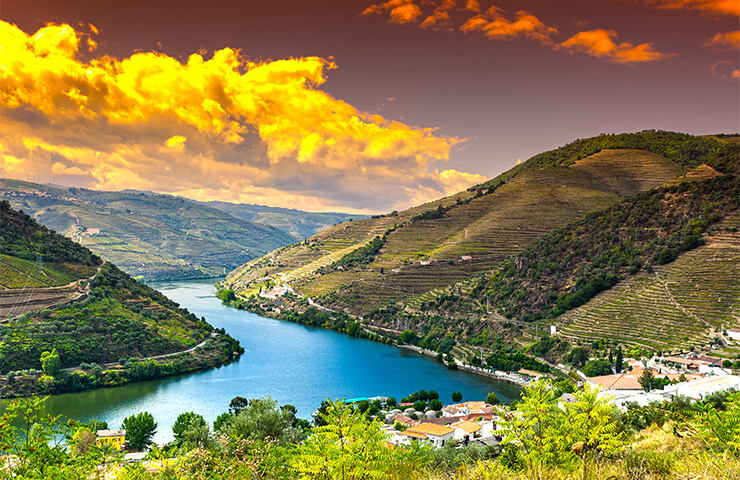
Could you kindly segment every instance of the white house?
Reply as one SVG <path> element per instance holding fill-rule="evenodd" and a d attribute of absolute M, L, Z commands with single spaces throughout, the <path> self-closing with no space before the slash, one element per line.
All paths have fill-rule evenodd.
<path fill-rule="evenodd" d="M 423 423 L 407 429 L 401 434 L 407 436 L 410 441 L 416 441 L 427 442 L 436 448 L 440 448 L 445 445 L 445 442 L 454 441 L 455 429 L 445 426 L 432 423 Z"/>
<path fill-rule="evenodd" d="M 732 340 L 736 341 L 740 340 L 740 329 L 736 328 L 732 328 L 734 329 L 728 329 L 727 332 L 727 336 Z"/>

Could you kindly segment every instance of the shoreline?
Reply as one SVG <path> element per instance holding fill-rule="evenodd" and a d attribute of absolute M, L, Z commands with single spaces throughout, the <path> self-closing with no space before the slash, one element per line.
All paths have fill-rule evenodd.
<path fill-rule="evenodd" d="M 496 372 L 475 367 L 467 365 L 458 364 L 457 369 L 468 373 L 475 374 L 515 385 L 522 387 L 529 385 L 527 381 L 522 378 L 515 377 L 507 374 L 500 374 Z M 404 345 L 395 345 L 397 348 L 406 349 L 429 357 L 436 358 L 437 353 L 414 345 L 402 344 Z"/>

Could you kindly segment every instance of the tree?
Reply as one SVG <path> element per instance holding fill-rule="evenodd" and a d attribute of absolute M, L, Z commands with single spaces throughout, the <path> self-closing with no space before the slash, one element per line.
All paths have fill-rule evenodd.
<path fill-rule="evenodd" d="M 463 397 L 463 394 L 459 391 L 454 391 L 451 396 L 452 401 L 455 403 L 457 403 L 461 401 Z"/>
<path fill-rule="evenodd" d="M 315 428 L 314 433 L 299 446 L 296 453 L 292 458 L 292 467 L 300 478 L 309 478 L 315 480 L 362 480 L 370 478 L 380 480 L 388 480 L 398 478 L 409 478 L 429 461 L 429 450 L 414 443 L 409 449 L 397 448 L 388 448 L 386 435 L 378 421 L 369 421 L 359 412 L 341 402 L 329 402 L 325 414 L 321 414 L 324 425 Z"/>
<path fill-rule="evenodd" d="M 649 369 L 645 369 L 641 375 L 638 380 L 639 384 L 642 386 L 644 391 L 649 392 L 653 388 L 654 376 L 653 372 Z"/>
<path fill-rule="evenodd" d="M 249 402 L 246 398 L 239 396 L 235 396 L 231 401 L 229 407 L 229 412 L 235 415 L 241 412 L 240 411 L 248 406 Z"/>
<path fill-rule="evenodd" d="M 57 376 L 61 368 L 61 363 L 59 355 L 56 349 L 53 349 L 51 352 L 45 351 L 41 354 L 40 360 L 42 365 L 42 369 L 45 374 L 52 376 Z"/>
<path fill-rule="evenodd" d="M 430 401 L 431 400 L 439 399 L 439 394 L 438 392 L 434 390 L 430 390 L 428 393 L 428 397 Z"/>
<path fill-rule="evenodd" d="M 489 392 L 486 398 L 486 403 L 492 405 L 496 405 L 500 402 L 495 392 Z"/>
<path fill-rule="evenodd" d="M 617 352 L 615 362 L 615 369 L 617 373 L 621 373 L 623 366 L 623 356 L 622 349 L 621 345 L 620 345 Z"/>
<path fill-rule="evenodd" d="M 438 399 L 433 399 L 429 401 L 428 408 L 432 410 L 437 411 L 441 410 L 444 406 L 444 404 Z"/>
<path fill-rule="evenodd" d="M 145 449 L 152 444 L 152 439 L 157 430 L 157 424 L 154 420 L 153 415 L 146 411 L 129 416 L 124 419 L 121 426 L 126 430 L 126 438 L 131 449 L 140 451 Z"/>
<path fill-rule="evenodd" d="M 612 368 L 610 364 L 607 359 L 601 358 L 599 359 L 591 360 L 582 368 L 582 372 L 587 376 L 592 377 L 612 374 Z"/>
<path fill-rule="evenodd" d="M 186 412 L 179 415 L 173 424 L 172 429 L 176 445 L 201 446 L 207 446 L 210 439 L 210 430 L 207 423 L 202 415 L 191 412 Z"/>
<path fill-rule="evenodd" d="M 278 443 L 288 443 L 300 441 L 303 435 L 302 431 L 293 428 L 294 415 L 287 409 L 279 408 L 277 401 L 269 397 L 248 400 L 248 405 L 230 419 L 227 425 L 222 427 L 222 431 L 232 438 L 239 438 L 257 441 L 265 441 L 269 439 Z"/>

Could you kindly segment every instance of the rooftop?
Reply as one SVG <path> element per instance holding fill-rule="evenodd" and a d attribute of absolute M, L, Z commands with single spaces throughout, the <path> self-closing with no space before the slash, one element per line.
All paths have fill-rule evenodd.
<path fill-rule="evenodd" d="M 432 423 L 423 423 L 416 426 L 410 428 L 405 431 L 405 433 L 413 432 L 414 433 L 427 435 L 440 436 L 451 433 L 454 433 L 454 429 L 445 426 Z"/>

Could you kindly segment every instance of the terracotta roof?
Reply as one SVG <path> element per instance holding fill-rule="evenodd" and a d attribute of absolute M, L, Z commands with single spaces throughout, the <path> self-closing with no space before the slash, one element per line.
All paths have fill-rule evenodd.
<path fill-rule="evenodd" d="M 448 416 L 450 417 L 428 418 L 420 419 L 419 424 L 426 423 L 431 423 L 439 425 L 447 425 L 459 421 L 466 419 L 466 416 Z"/>
<path fill-rule="evenodd" d="M 643 374 L 644 369 L 635 368 L 630 372 L 626 372 L 615 375 L 609 375 L 589 378 L 590 381 L 599 384 L 607 389 L 618 390 L 641 390 L 643 389 L 639 382 L 639 378 Z M 679 381 L 681 374 L 668 374 L 654 373 L 655 378 L 667 378 L 672 381 Z M 691 374 L 685 374 L 686 380 L 691 380 L 702 377 L 701 375 Z"/>
<path fill-rule="evenodd" d="M 440 436 L 454 432 L 454 429 L 442 425 L 438 425 L 433 423 L 423 423 L 416 426 L 409 428 L 404 432 L 410 432 L 419 433 L 427 435 Z"/>
<path fill-rule="evenodd" d="M 474 433 L 482 429 L 481 425 L 475 422 L 466 421 L 458 423 L 452 425 L 453 427 L 461 429 L 470 433 Z"/>
<path fill-rule="evenodd" d="M 414 425 L 418 423 L 418 422 L 403 414 L 398 414 L 394 416 L 392 420 L 395 422 L 399 422 L 403 424 L 410 425 Z"/>
<path fill-rule="evenodd" d="M 425 439 L 429 438 L 425 434 L 412 431 L 412 430 L 407 429 L 406 431 L 400 433 L 403 435 L 407 435 L 406 436 L 424 439 Z"/>
<path fill-rule="evenodd" d="M 459 409 L 456 407 L 452 405 L 448 405 L 448 406 L 443 407 L 442 411 L 447 413 L 454 414 L 458 413 Z"/>
<path fill-rule="evenodd" d="M 526 375 L 536 377 L 542 377 L 545 375 L 544 374 L 530 370 L 525 369 L 521 369 L 517 372 L 523 375 Z"/>

